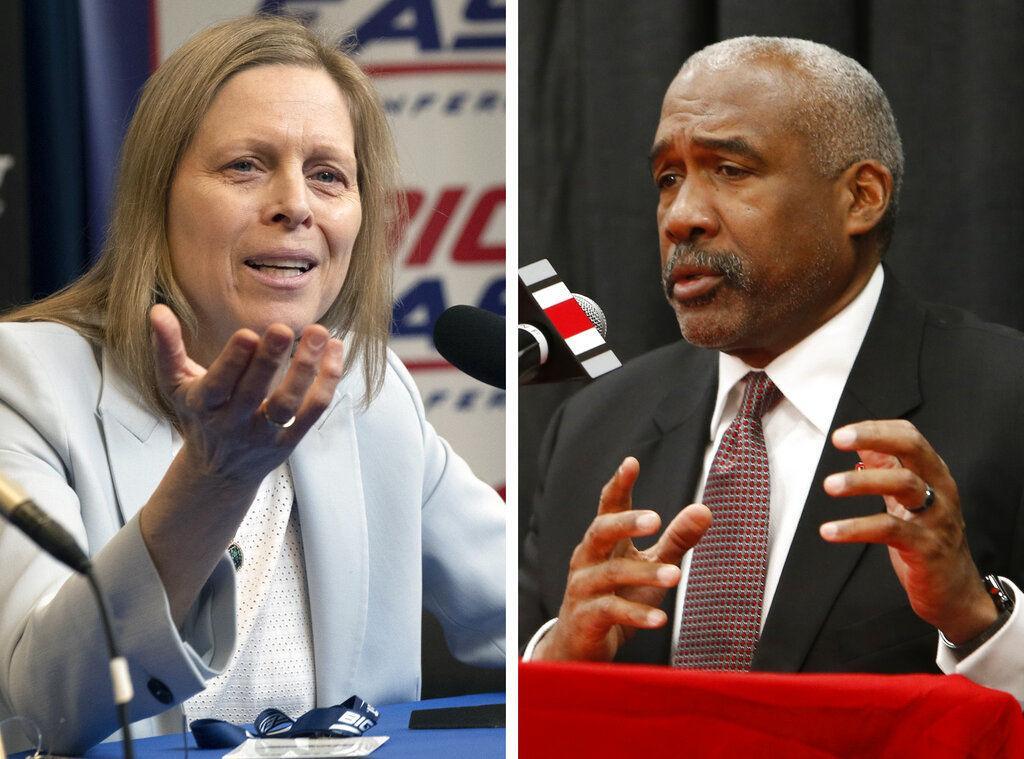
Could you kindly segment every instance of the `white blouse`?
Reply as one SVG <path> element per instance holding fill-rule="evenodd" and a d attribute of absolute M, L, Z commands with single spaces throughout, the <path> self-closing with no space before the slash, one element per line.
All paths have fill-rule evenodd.
<path fill-rule="evenodd" d="M 315 683 L 313 645 L 303 549 L 291 473 L 287 461 L 266 477 L 236 534 L 235 544 L 241 549 L 241 564 L 236 571 L 237 605 L 237 646 L 225 672 L 206 683 L 206 687 L 182 705 L 188 719 L 216 718 L 235 723 L 251 723 L 262 710 L 272 706 L 295 718 L 315 706 Z"/>

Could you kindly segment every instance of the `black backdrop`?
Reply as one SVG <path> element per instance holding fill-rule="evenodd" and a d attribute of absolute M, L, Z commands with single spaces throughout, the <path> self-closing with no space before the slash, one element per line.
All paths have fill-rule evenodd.
<path fill-rule="evenodd" d="M 29 289 L 29 262 L 25 253 L 28 243 L 28 219 L 25 187 L 28 174 L 23 94 L 20 85 L 22 73 L 22 17 L 20 4 L 3 2 L 0 6 L 0 82 L 0 101 L 3 105 L 0 115 L 0 263 L 3 267 L 0 277 L 0 308 L 9 303 L 25 299 Z"/>
<path fill-rule="evenodd" d="M 624 360 L 681 337 L 660 289 L 654 189 L 645 166 L 664 90 L 687 55 L 713 41 L 746 34 L 793 36 L 823 42 L 858 60 L 876 76 L 892 102 L 903 140 L 907 166 L 896 235 L 887 258 L 899 278 L 926 299 L 963 306 L 992 321 L 1024 328 L 1024 128 L 1024 4 L 1015 0 L 633 0 L 520 0 L 520 191 L 519 262 L 549 258 L 572 290 L 592 296 L 608 314 L 610 344 Z M 539 439 L 555 407 L 578 387 L 564 385 L 526 388 L 520 394 L 519 437 L 520 534 L 528 519 Z"/>

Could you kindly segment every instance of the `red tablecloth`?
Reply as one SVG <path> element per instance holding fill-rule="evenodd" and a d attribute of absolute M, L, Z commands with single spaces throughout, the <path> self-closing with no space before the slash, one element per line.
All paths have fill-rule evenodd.
<path fill-rule="evenodd" d="M 959 676 L 804 675 L 711 673 L 646 666 L 532 663 L 519 665 L 519 756 L 525 759 L 540 757 L 891 757 L 1024 757 L 1024 722 L 1018 702 L 1008 694 L 978 686 Z"/>

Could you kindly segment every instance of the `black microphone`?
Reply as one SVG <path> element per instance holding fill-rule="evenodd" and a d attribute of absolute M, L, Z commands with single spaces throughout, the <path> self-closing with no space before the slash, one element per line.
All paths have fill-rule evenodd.
<path fill-rule="evenodd" d="M 468 305 L 456 305 L 445 310 L 435 322 L 433 337 L 438 352 L 455 367 L 477 380 L 497 388 L 505 389 L 505 319 L 489 311 Z M 551 382 L 584 377 L 579 361 L 573 356 L 568 343 L 548 321 L 538 313 L 529 321 L 518 325 L 519 361 L 519 385 L 536 381 Z M 607 329 L 604 313 L 591 298 L 573 293 L 575 301 L 603 339 Z"/>
<path fill-rule="evenodd" d="M 67 530 L 36 505 L 16 484 L 0 475 L 0 514 L 25 534 L 37 545 L 59 561 L 85 576 L 96 600 L 108 647 L 110 672 L 114 699 L 122 732 L 122 746 L 125 759 L 133 759 L 134 755 L 127 706 L 134 696 L 127 660 L 118 654 L 108 608 L 97 578 L 93 572 L 90 559 Z"/>
<path fill-rule="evenodd" d="M 91 570 L 90 560 L 69 532 L 40 508 L 15 484 L 0 476 L 0 514 L 27 535 L 30 539 L 56 559 L 79 573 L 86 574 Z"/>
<path fill-rule="evenodd" d="M 461 371 L 480 381 L 497 388 L 505 389 L 505 318 L 486 310 L 466 305 L 456 305 L 445 310 L 435 322 L 433 337 L 436 348 L 443 357 Z"/>

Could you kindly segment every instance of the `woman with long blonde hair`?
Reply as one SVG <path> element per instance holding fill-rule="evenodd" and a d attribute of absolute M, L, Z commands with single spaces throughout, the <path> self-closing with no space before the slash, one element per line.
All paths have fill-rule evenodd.
<path fill-rule="evenodd" d="M 147 83 L 124 143 L 111 227 L 102 257 L 84 277 L 51 297 L 14 311 L 0 329 L 0 468 L 86 546 L 113 610 L 115 632 L 129 659 L 134 686 L 133 719 L 151 719 L 140 734 L 178 727 L 181 713 L 247 722 L 271 704 L 291 713 L 337 703 L 355 693 L 378 704 L 418 698 L 421 610 L 425 604 L 443 621 L 452 651 L 466 661 L 500 666 L 504 657 L 504 508 L 496 494 L 477 479 L 424 419 L 422 403 L 406 370 L 387 349 L 396 189 L 396 155 L 383 111 L 367 78 L 351 59 L 292 20 L 256 16 L 210 27 L 175 52 Z M 0 525 L 0 711 L 28 716 L 40 726 L 50 752 L 80 753 L 115 730 L 115 711 L 107 693 L 100 624 L 86 584 L 46 557 L 16 531 Z"/>

